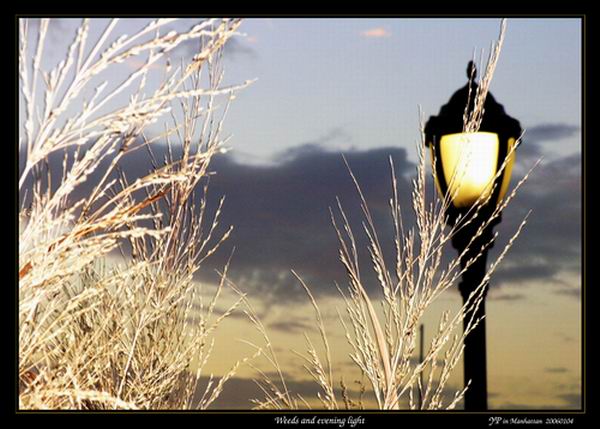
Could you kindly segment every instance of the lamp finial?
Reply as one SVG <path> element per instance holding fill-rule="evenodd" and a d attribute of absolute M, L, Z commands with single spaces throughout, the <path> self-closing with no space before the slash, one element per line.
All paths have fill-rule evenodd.
<path fill-rule="evenodd" d="M 475 61 L 470 60 L 467 66 L 467 70 L 466 71 L 468 79 L 471 80 L 472 78 L 474 81 L 477 75 L 477 68 L 474 62 Z"/>

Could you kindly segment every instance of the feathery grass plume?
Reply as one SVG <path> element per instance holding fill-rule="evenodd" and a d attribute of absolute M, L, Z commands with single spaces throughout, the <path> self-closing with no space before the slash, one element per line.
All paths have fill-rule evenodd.
<path fill-rule="evenodd" d="M 19 182 L 22 205 L 19 215 L 19 408 L 65 408 L 88 409 L 127 408 L 206 408 L 219 396 L 224 384 L 244 360 L 237 362 L 221 380 L 208 386 L 204 398 L 197 404 L 191 403 L 204 364 L 210 356 L 215 328 L 240 305 L 235 301 L 224 314 L 215 314 L 215 303 L 224 284 L 227 266 L 210 305 L 193 314 L 192 304 L 200 292 L 192 276 L 228 236 L 230 231 L 218 232 L 222 202 L 210 218 L 206 205 L 210 160 L 227 142 L 222 135 L 223 120 L 235 92 L 249 83 L 231 87 L 222 87 L 221 48 L 238 31 L 239 19 L 207 19 L 185 31 L 166 30 L 175 19 L 156 19 L 131 36 L 114 34 L 119 19 L 111 19 L 98 39 L 89 43 L 90 19 L 83 19 L 63 60 L 49 72 L 42 68 L 50 19 L 41 19 L 34 51 L 29 47 L 31 23 L 23 18 L 20 22 L 19 77 L 26 112 L 18 146 L 23 159 Z M 133 151 L 146 147 L 152 157 L 153 139 L 146 138 L 145 129 L 156 121 L 164 121 L 169 154 L 161 164 L 154 158 L 152 172 L 131 182 L 120 170 L 120 162 Z M 136 60 L 136 69 L 107 92 L 107 82 L 97 83 L 102 74 L 129 60 Z M 192 59 L 173 69 L 167 56 L 177 45 L 196 39 L 199 49 Z M 119 249 L 125 262 L 115 267 L 99 268 L 94 264 Z M 50 170 L 49 156 L 63 153 L 62 170 L 57 184 Z M 152 89 L 147 81 L 157 64 L 165 64 L 163 83 Z M 75 192 L 95 174 L 99 178 L 85 195 Z M 173 156 L 172 145 L 180 145 L 181 156 Z M 126 104 L 117 104 L 122 95 L 129 95 Z M 179 106 L 183 119 L 178 121 L 174 112 Z M 174 125 L 162 119 L 171 113 Z M 208 87 L 201 84 L 207 75 Z"/>
<path fill-rule="evenodd" d="M 502 19 L 500 27 L 500 32 L 497 41 L 492 42 L 483 77 L 480 82 L 475 93 L 474 104 L 473 110 L 469 112 L 467 108 L 470 104 L 471 88 L 471 84 L 474 78 L 475 68 L 472 68 L 469 84 L 469 94 L 467 104 L 463 118 L 463 132 L 467 133 L 479 131 L 480 126 L 483 119 L 485 100 L 489 91 L 490 86 L 500 55 L 504 41 L 506 30 L 506 19 Z"/>

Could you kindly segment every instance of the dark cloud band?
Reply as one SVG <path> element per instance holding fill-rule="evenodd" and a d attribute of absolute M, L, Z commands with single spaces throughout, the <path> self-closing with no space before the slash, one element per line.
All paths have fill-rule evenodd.
<path fill-rule="evenodd" d="M 224 154 L 215 158 L 211 166 L 214 173 L 210 180 L 209 206 L 226 194 L 226 200 L 221 224 L 224 229 L 234 224 L 234 232 L 224 247 L 207 262 L 200 276 L 210 274 L 224 265 L 234 245 L 236 249 L 229 273 L 239 286 L 269 302 L 282 303 L 305 298 L 302 289 L 289 271 L 293 269 L 306 280 L 315 294 L 337 294 L 335 283 L 345 284 L 345 272 L 338 258 L 338 244 L 330 219 L 329 207 L 334 207 L 338 196 L 346 210 L 362 253 L 364 281 L 368 291 L 376 293 L 380 290 L 370 266 L 366 240 L 361 230 L 360 202 L 341 153 L 328 150 L 317 144 L 294 148 L 278 158 L 280 162 L 267 166 L 245 165 Z M 560 284 L 557 276 L 566 271 L 578 275 L 581 270 L 581 156 L 577 155 L 557 159 L 540 165 L 505 212 L 499 230 L 500 236 L 491 256 L 498 253 L 529 210 L 533 212 L 525 229 L 492 279 L 492 287 L 507 284 L 525 284 L 533 281 Z M 393 267 L 394 249 L 393 232 L 388 203 L 392 191 L 390 178 L 389 157 L 393 159 L 398 177 L 398 188 L 406 227 L 413 225 L 410 182 L 416 166 L 408 160 L 405 148 L 388 147 L 368 150 L 350 150 L 344 154 L 362 188 L 372 212 L 384 251 Z M 148 173 L 150 166 L 147 154 L 141 149 L 123 159 L 123 172 L 132 179 Z M 157 159 L 163 159 L 165 146 L 158 144 L 152 147 Z M 51 168 L 59 170 L 62 156 L 56 156 L 50 159 Z M 578 297 L 579 285 L 568 288 L 568 295 Z M 534 143 L 528 143 L 530 153 L 543 151 Z M 524 155 L 519 162 L 531 162 L 530 157 Z M 454 256 L 454 249 L 448 249 L 448 256 Z M 78 191 L 84 193 L 88 184 Z"/>

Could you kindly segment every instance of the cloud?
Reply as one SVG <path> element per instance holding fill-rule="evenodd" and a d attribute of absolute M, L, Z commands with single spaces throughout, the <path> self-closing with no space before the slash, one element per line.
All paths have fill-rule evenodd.
<path fill-rule="evenodd" d="M 147 61 L 143 60 L 135 56 L 133 56 L 124 61 L 127 66 L 133 70 L 138 70 L 147 64 Z M 159 70 L 164 71 L 167 67 L 166 63 L 162 62 L 156 62 L 147 67 L 150 70 Z"/>
<path fill-rule="evenodd" d="M 495 271 L 493 279 L 497 282 L 504 282 L 519 285 L 525 284 L 532 280 L 543 278 L 547 278 L 551 279 L 560 271 L 560 267 L 547 264 L 546 261 L 535 262 L 527 261 L 517 264 L 504 263 Z"/>
<path fill-rule="evenodd" d="M 339 144 L 346 144 L 354 142 L 352 137 L 343 127 L 334 127 L 315 139 L 305 141 L 282 152 L 275 155 L 274 160 L 279 163 L 284 163 L 300 157 L 304 157 L 326 151 L 332 152 L 336 148 L 340 154 L 342 150 Z"/>
<path fill-rule="evenodd" d="M 294 269 L 319 293 L 338 294 L 333 283 L 345 281 L 344 269 L 338 260 L 337 241 L 330 219 L 329 207 L 335 206 L 337 196 L 348 209 L 350 221 L 360 228 L 359 203 L 355 189 L 340 152 L 328 150 L 317 144 L 299 146 L 279 156 L 279 162 L 271 166 L 251 166 L 237 163 L 228 157 L 218 157 L 213 165 L 216 175 L 211 181 L 212 192 L 216 195 L 227 194 L 223 223 L 236 225 L 230 242 L 237 248 L 231 272 L 240 282 L 275 300 L 305 299 L 303 291 L 291 274 L 289 269 Z M 388 226 L 387 203 L 391 191 L 388 157 L 393 156 L 399 176 L 399 185 L 407 208 L 409 183 L 402 175 L 412 170 L 415 166 L 406 160 L 406 150 L 399 148 L 383 148 L 365 151 L 345 151 L 346 157 L 363 188 L 380 226 Z M 388 248 L 392 245 L 389 228 L 382 239 Z M 362 248 L 367 244 L 360 233 L 357 237 Z M 368 274 L 368 266 L 363 269 Z M 370 288 L 375 289 L 374 282 Z"/>
<path fill-rule="evenodd" d="M 496 408 L 502 410 L 508 411 L 519 410 L 558 410 L 574 408 L 576 407 L 566 407 L 554 405 L 545 405 L 543 406 L 526 404 L 511 402 L 505 402 Z"/>
<path fill-rule="evenodd" d="M 300 333 L 309 332 L 314 330 L 314 326 L 306 322 L 298 320 L 281 320 L 277 322 L 268 323 L 270 328 L 284 332 L 291 333 Z"/>
<path fill-rule="evenodd" d="M 241 36 L 230 38 L 223 47 L 223 55 L 225 59 L 236 59 L 243 57 L 254 59 L 258 57 L 258 54 L 256 50 L 252 45 L 256 44 L 256 39 L 247 40 Z M 202 38 L 198 39 L 194 39 L 182 42 L 174 49 L 170 53 L 170 57 L 175 60 L 177 60 L 182 57 L 185 58 L 191 58 L 199 52 L 202 41 Z"/>
<path fill-rule="evenodd" d="M 568 369 L 564 367 L 548 367 L 550 368 L 545 368 L 545 372 L 550 373 L 556 374 L 563 373 L 567 373 L 568 371 Z"/>
<path fill-rule="evenodd" d="M 574 298 L 578 300 L 581 298 L 581 287 L 576 287 L 565 285 L 565 286 L 561 288 L 556 290 L 556 293 L 560 295 L 568 296 Z"/>
<path fill-rule="evenodd" d="M 502 224 L 497 228 L 500 235 L 492 254 L 497 255 L 530 209 L 532 212 L 522 233 L 492 278 L 492 284 L 525 283 L 533 281 L 543 281 L 553 286 L 556 292 L 567 290 L 571 296 L 576 296 L 581 284 L 566 284 L 561 274 L 568 273 L 577 276 L 581 276 L 581 154 L 576 154 L 559 158 L 551 161 L 543 161 L 532 173 L 530 177 L 504 212 Z M 520 148 L 517 154 L 518 164 L 513 183 L 519 179 L 520 174 L 531 166 L 532 162 L 531 158 L 521 156 L 521 149 L 529 146 L 530 154 L 543 152 L 537 144 L 530 142 Z"/>
<path fill-rule="evenodd" d="M 360 34 L 362 37 L 369 38 L 386 38 L 391 36 L 391 32 L 388 30 L 382 27 L 376 27 L 361 32 Z"/>
<path fill-rule="evenodd" d="M 215 402 L 211 405 L 210 409 L 251 409 L 256 405 L 250 401 L 254 399 L 262 400 L 265 396 L 259 385 L 253 379 L 237 377 L 233 377 L 225 383 L 222 392 Z M 317 394 L 322 394 L 321 390 L 318 384 L 311 380 L 300 380 L 293 377 L 288 373 L 284 373 L 287 390 L 294 396 L 300 395 L 308 401 L 317 399 Z M 202 396 L 209 381 L 209 377 L 202 377 L 199 382 L 194 399 L 194 406 L 199 401 Z M 360 393 L 348 386 L 348 393 L 350 398 L 358 398 Z M 342 393 L 339 385 L 334 388 L 336 396 L 341 398 Z M 275 373 L 268 374 L 272 380 L 279 380 L 279 374 Z"/>
<path fill-rule="evenodd" d="M 574 125 L 559 123 L 548 123 L 534 126 L 526 129 L 524 137 L 524 142 L 534 142 L 553 141 L 560 140 L 574 136 L 580 131 L 580 127 Z"/>
<path fill-rule="evenodd" d="M 365 238 L 360 226 L 361 218 L 358 198 L 340 153 L 326 149 L 318 140 L 295 147 L 278 157 L 277 165 L 265 167 L 239 164 L 226 157 L 219 158 L 213 166 L 217 173 L 212 183 L 212 192 L 227 195 L 224 221 L 235 225 L 232 242 L 236 247 L 232 273 L 249 288 L 255 289 L 275 302 L 301 300 L 305 299 L 304 293 L 288 270 L 295 269 L 317 294 L 338 294 L 333 283 L 346 284 L 345 272 L 338 258 L 338 244 L 330 222 L 328 208 L 335 205 L 335 197 L 339 196 L 355 230 L 362 261 L 361 269 L 368 291 L 379 293 L 379 287 L 370 267 Z M 578 297 L 581 285 L 566 283 L 562 274 L 581 275 L 581 157 L 576 155 L 541 163 L 503 215 L 503 221 L 498 230 L 500 235 L 490 257 L 490 261 L 500 252 L 527 212 L 533 210 L 525 229 L 492 278 L 491 285 L 495 288 L 510 284 L 526 285 L 535 282 L 545 282 L 557 293 Z M 405 149 L 389 147 L 362 151 L 346 151 L 345 155 L 357 178 L 372 210 L 386 256 L 393 259 L 392 227 L 388 209 L 388 200 L 391 194 L 388 159 L 389 154 L 394 158 L 399 179 L 398 187 L 407 227 L 413 224 L 410 196 L 411 188 L 410 182 L 415 166 L 407 160 Z M 497 299 L 514 302 L 525 297 L 500 295 Z M 454 257 L 454 249 L 448 249 L 448 256 Z M 529 161 L 521 156 L 520 162 L 524 164 Z M 542 151 L 534 146 L 530 152 Z M 321 141 L 329 139 L 326 134 Z"/>
<path fill-rule="evenodd" d="M 558 332 L 554 334 L 560 339 L 560 341 L 567 343 L 571 343 L 575 341 L 575 339 L 573 336 Z"/>
<path fill-rule="evenodd" d="M 241 57 L 244 57 L 252 59 L 256 59 L 258 56 L 258 51 L 250 44 L 256 44 L 256 39 L 250 38 L 247 39 L 239 37 L 235 37 L 228 40 L 224 47 L 224 56 L 229 59 Z"/>
<path fill-rule="evenodd" d="M 366 240 L 361 228 L 360 202 L 342 157 L 344 153 L 361 186 L 371 210 L 390 268 L 394 263 L 393 231 L 388 204 L 392 192 L 389 165 L 389 155 L 394 160 L 405 225 L 409 229 L 414 223 L 410 198 L 415 165 L 408 160 L 405 149 L 400 147 L 386 147 L 364 150 L 333 150 L 326 148 L 332 140 L 346 139 L 344 129 L 333 129 L 318 139 L 292 148 L 278 156 L 272 165 L 248 165 L 237 161 L 228 154 L 216 157 L 212 163 L 208 207 L 213 207 L 223 194 L 226 198 L 221 223 L 222 232 L 230 225 L 234 226 L 232 236 L 218 252 L 206 261 L 199 274 L 201 280 L 223 267 L 234 245 L 236 249 L 229 272 L 233 280 L 244 290 L 259 296 L 269 305 L 306 301 L 305 293 L 290 272 L 293 268 L 307 283 L 315 294 L 338 295 L 334 284 L 346 285 L 346 274 L 338 258 L 338 243 L 330 218 L 329 207 L 335 207 L 338 196 L 356 233 L 364 283 L 369 293 L 379 293 L 380 289 L 370 266 Z M 500 234 L 488 260 L 492 260 L 502 249 L 528 211 L 533 211 L 524 230 L 491 280 L 492 289 L 509 284 L 545 283 L 558 293 L 579 298 L 580 284 L 567 284 L 564 279 L 581 274 L 581 154 L 543 162 L 535 171 L 503 214 L 503 222 L 496 229 Z M 122 164 L 123 171 L 131 180 L 144 174 L 151 168 L 146 154 L 142 149 L 126 156 Z M 62 156 L 58 154 L 50 159 L 58 180 Z M 164 145 L 156 144 L 153 149 L 158 160 L 162 159 L 166 150 Z M 518 155 L 521 171 L 530 159 Z M 515 301 L 521 297 L 498 295 L 500 300 Z M 531 153 L 542 151 L 533 143 L 529 143 Z M 456 252 L 449 247 L 447 254 L 453 258 Z"/>
<path fill-rule="evenodd" d="M 558 398 L 562 400 L 565 406 L 564 408 L 571 409 L 577 409 L 581 408 L 581 394 L 579 393 L 570 393 L 566 394 L 562 394 L 558 395 Z"/>
<path fill-rule="evenodd" d="M 499 301 L 504 301 L 511 302 L 520 301 L 526 299 L 526 296 L 522 294 L 491 294 L 488 296 L 488 300 Z"/>

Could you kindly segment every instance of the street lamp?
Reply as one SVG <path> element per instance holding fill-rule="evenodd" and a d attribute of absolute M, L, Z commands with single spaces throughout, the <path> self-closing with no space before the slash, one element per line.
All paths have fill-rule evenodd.
<path fill-rule="evenodd" d="M 437 188 L 442 197 L 448 196 L 451 200 L 446 211 L 446 222 L 452 226 L 458 219 L 472 213 L 474 205 L 479 204 L 477 218 L 459 229 L 452 239 L 452 243 L 462 257 L 460 261 L 462 269 L 466 267 L 469 260 L 481 253 L 482 246 L 487 245 L 480 256 L 464 272 L 459 288 L 464 304 L 483 280 L 486 273 L 487 250 L 493 246 L 493 227 L 501 221 L 501 215 L 491 222 L 475 240 L 471 241 L 482 224 L 489 218 L 507 191 L 515 157 L 513 148 L 522 132 L 519 121 L 507 115 L 502 105 L 496 102 L 491 93 L 487 93 L 482 121 L 478 132 L 463 132 L 464 115 L 473 111 L 477 85 L 474 81 L 476 74 L 474 63 L 470 62 L 467 68 L 467 75 L 472 81 L 454 93 L 446 105 L 442 106 L 438 115 L 430 117 L 425 127 L 425 141 L 431 152 Z M 487 411 L 486 331 L 485 324 L 485 299 L 489 285 L 485 284 L 483 292 L 483 298 L 477 309 L 468 310 L 463 322 L 465 330 L 471 318 L 482 320 L 465 338 L 464 361 L 464 384 L 471 383 L 465 394 L 465 411 Z"/>

